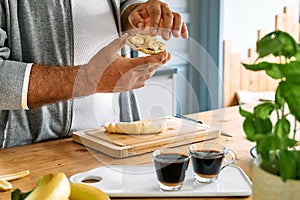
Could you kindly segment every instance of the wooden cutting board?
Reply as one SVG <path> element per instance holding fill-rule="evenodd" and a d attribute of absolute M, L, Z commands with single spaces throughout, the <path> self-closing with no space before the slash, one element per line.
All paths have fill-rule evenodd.
<path fill-rule="evenodd" d="M 118 158 L 122 158 L 140 154 L 150 152 L 160 148 L 167 147 L 172 147 L 186 144 L 190 144 L 195 142 L 202 141 L 215 138 L 220 135 L 220 129 L 214 127 L 210 127 L 206 125 L 170 116 L 160 119 L 154 119 L 157 120 L 165 120 L 167 124 L 167 128 L 164 132 L 157 134 L 140 135 L 136 135 L 114 134 L 106 132 L 103 127 L 96 129 L 73 132 L 73 141 L 94 149 L 113 157 Z"/>

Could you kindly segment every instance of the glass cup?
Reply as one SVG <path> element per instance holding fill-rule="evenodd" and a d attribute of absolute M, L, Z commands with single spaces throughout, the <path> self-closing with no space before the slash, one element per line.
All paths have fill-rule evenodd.
<path fill-rule="evenodd" d="M 231 150 L 227 149 L 224 145 L 213 142 L 201 142 L 203 143 L 192 144 L 189 149 L 191 157 L 193 168 L 194 173 L 196 181 L 202 183 L 210 183 L 216 181 L 221 170 L 227 166 L 234 163 L 236 159 L 236 154 Z M 227 158 L 225 158 L 229 156 L 231 157 L 228 161 Z"/>
<path fill-rule="evenodd" d="M 152 153 L 152 157 L 160 190 L 164 191 L 168 191 L 179 190 L 182 186 L 185 178 L 186 170 L 187 170 L 190 158 L 189 152 L 182 152 L 184 151 L 179 149 L 173 148 L 165 148 L 167 149 L 163 149 L 157 150 Z"/>

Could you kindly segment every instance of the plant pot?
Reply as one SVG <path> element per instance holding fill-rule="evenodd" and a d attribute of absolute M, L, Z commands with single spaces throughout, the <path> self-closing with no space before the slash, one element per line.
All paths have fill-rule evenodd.
<path fill-rule="evenodd" d="M 257 163 L 254 163 L 253 165 L 252 174 L 253 180 L 252 192 L 252 196 L 253 200 L 300 200 L 300 181 L 296 180 L 288 180 L 285 182 L 282 181 L 281 177 L 277 176 L 266 171 L 260 168 Z"/>

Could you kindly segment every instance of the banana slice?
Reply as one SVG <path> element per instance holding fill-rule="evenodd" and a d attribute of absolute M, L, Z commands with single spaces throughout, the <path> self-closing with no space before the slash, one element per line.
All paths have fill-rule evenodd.
<path fill-rule="evenodd" d="M 4 191 L 12 189 L 13 187 L 11 183 L 5 180 L 0 179 L 0 191 Z"/>
<path fill-rule="evenodd" d="M 160 52 L 164 52 L 166 51 L 166 47 L 165 44 L 159 41 L 154 37 L 147 35 L 138 34 L 134 36 L 128 36 L 128 38 L 126 40 L 127 45 L 131 47 L 131 48 L 135 50 L 140 51 L 146 54 L 156 54 Z"/>
<path fill-rule="evenodd" d="M 15 173 L 3 175 L 0 175 L 0 179 L 7 181 L 10 181 L 22 178 L 27 176 L 31 173 L 30 172 L 29 170 L 24 170 L 26 171 L 22 171 Z"/>
<path fill-rule="evenodd" d="M 156 121 L 145 121 L 125 122 L 118 122 L 106 124 L 104 127 L 105 128 L 107 132 L 111 133 L 130 134 L 135 134 L 139 135 L 146 134 L 155 134 L 160 133 L 165 131 L 166 127 L 166 123 L 163 121 L 158 120 Z"/>

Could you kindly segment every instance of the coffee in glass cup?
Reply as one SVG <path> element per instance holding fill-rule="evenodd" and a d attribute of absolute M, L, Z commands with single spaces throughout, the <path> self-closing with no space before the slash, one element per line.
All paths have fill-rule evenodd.
<path fill-rule="evenodd" d="M 227 166 L 234 163 L 236 159 L 235 153 L 231 150 L 227 149 L 224 145 L 209 141 L 210 142 L 203 142 L 191 145 L 189 149 L 191 157 L 193 168 L 194 174 L 197 182 L 204 183 L 210 183 L 216 181 L 221 170 Z M 231 157 L 231 159 L 227 160 L 227 155 Z"/>
<path fill-rule="evenodd" d="M 165 191 L 179 190 L 182 186 L 185 178 L 186 171 L 188 167 L 190 158 L 190 156 L 188 152 L 182 152 L 182 150 L 174 148 L 165 148 L 167 149 L 162 149 L 154 151 L 152 155 L 153 160 L 160 190 Z"/>

